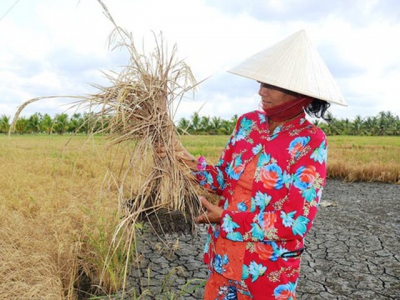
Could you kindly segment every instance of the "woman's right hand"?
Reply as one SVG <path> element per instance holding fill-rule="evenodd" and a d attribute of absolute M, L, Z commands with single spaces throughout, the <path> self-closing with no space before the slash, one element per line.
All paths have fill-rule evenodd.
<path fill-rule="evenodd" d="M 197 170 L 198 160 L 184 148 L 184 147 L 178 140 L 174 139 L 174 151 L 175 157 L 186 165 L 192 170 Z"/>
<path fill-rule="evenodd" d="M 206 199 L 205 197 L 201 196 L 200 195 L 199 199 L 202 205 L 205 209 L 204 213 L 196 217 L 195 222 L 199 224 L 206 223 L 215 223 L 219 224 L 221 221 L 222 214 L 223 212 L 223 208 L 213 204 Z"/>
<path fill-rule="evenodd" d="M 173 153 L 175 157 L 178 161 L 180 161 L 190 168 L 192 170 L 197 170 L 198 161 L 197 160 L 192 154 L 191 155 L 178 140 L 174 139 L 173 146 Z M 164 158 L 167 156 L 167 150 L 165 146 L 163 145 L 155 149 L 156 152 L 159 158 Z"/>

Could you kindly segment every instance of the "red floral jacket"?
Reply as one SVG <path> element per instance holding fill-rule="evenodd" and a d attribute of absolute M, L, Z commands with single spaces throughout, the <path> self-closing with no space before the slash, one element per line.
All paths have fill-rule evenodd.
<path fill-rule="evenodd" d="M 226 147 L 223 151 L 217 166 L 205 164 L 196 175 L 201 185 L 208 190 L 220 195 L 219 206 L 224 208 L 220 224 L 211 224 L 205 247 L 204 261 L 213 269 L 228 278 L 239 281 L 249 278 L 253 282 L 262 277 L 268 278 L 268 281 L 282 284 L 290 282 L 292 273 L 292 279 L 297 279 L 300 265 L 298 255 L 304 247 L 304 238 L 311 227 L 318 208 L 326 176 L 327 142 L 323 131 L 306 120 L 305 113 L 270 132 L 266 116 L 262 111 L 253 111 L 240 117 Z M 248 197 L 238 194 L 238 183 L 246 168 L 247 172 L 251 164 L 252 174 L 249 185 Z"/>

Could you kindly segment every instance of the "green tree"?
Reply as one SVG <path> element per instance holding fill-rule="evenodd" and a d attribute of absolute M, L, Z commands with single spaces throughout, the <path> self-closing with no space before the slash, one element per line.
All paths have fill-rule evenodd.
<path fill-rule="evenodd" d="M 35 114 L 31 115 L 28 119 L 27 130 L 31 133 L 38 133 L 41 129 L 41 124 L 42 116 L 40 113 L 36 112 Z"/>
<path fill-rule="evenodd" d="M 238 120 L 238 115 L 236 114 L 234 115 L 233 116 L 231 119 L 232 124 L 235 126 Z"/>
<path fill-rule="evenodd" d="M 353 121 L 349 126 L 350 130 L 348 131 L 346 131 L 352 135 L 363 135 L 365 134 L 363 118 L 362 120 L 361 116 L 356 116 L 356 117 Z"/>
<path fill-rule="evenodd" d="M 209 133 L 210 127 L 211 129 L 210 122 L 210 117 L 206 116 L 202 116 L 204 117 L 201 117 L 200 123 L 200 127 L 199 129 L 200 133 Z"/>
<path fill-rule="evenodd" d="M 10 116 L 3 114 L 1 118 L 0 119 L 0 132 L 7 134 L 9 130 L 11 125 L 10 122 Z"/>
<path fill-rule="evenodd" d="M 222 124 L 222 119 L 219 117 L 214 117 L 211 119 L 209 133 L 212 134 L 220 134 L 220 132 Z"/>
<path fill-rule="evenodd" d="M 351 133 L 352 129 L 352 123 L 348 118 L 344 118 L 346 119 L 340 120 L 339 119 L 340 125 L 341 134 L 347 135 Z"/>
<path fill-rule="evenodd" d="M 327 126 L 325 132 L 328 135 L 339 135 L 344 134 L 344 128 L 346 127 L 346 123 L 333 117 L 332 114 L 329 113 L 328 117 L 330 120 L 327 124 Z"/>
<path fill-rule="evenodd" d="M 388 135 L 393 135 L 393 131 L 396 125 L 396 120 L 397 122 L 398 117 L 397 117 L 389 111 L 385 112 L 383 112 L 384 118 L 385 119 L 386 133 Z"/>
<path fill-rule="evenodd" d="M 196 112 L 194 113 L 193 114 L 191 118 L 191 125 L 193 132 L 197 132 L 199 131 L 201 127 L 200 126 L 201 119 L 198 113 Z"/>
<path fill-rule="evenodd" d="M 22 134 L 26 133 L 28 125 L 29 120 L 25 117 L 20 117 L 16 122 L 15 127 L 15 131 L 16 129 L 17 133 Z"/>
<path fill-rule="evenodd" d="M 95 113 L 91 112 L 90 113 L 84 112 L 82 117 L 82 121 L 80 127 L 80 132 L 88 134 L 92 132 L 97 132 L 103 128 L 102 122 L 101 121 Z"/>
<path fill-rule="evenodd" d="M 68 114 L 64 113 L 60 114 L 57 114 L 54 119 L 54 131 L 61 135 L 68 131 L 69 127 L 69 120 Z"/>
<path fill-rule="evenodd" d="M 396 120 L 392 128 L 392 135 L 399 136 L 400 134 L 400 121 L 399 117 L 396 117 Z"/>
<path fill-rule="evenodd" d="M 379 126 L 378 125 L 378 121 L 377 117 L 367 117 L 364 121 L 364 126 L 367 133 L 367 134 L 371 136 L 378 135 L 378 130 Z"/>
<path fill-rule="evenodd" d="M 50 134 L 54 132 L 53 124 L 54 124 L 53 120 L 50 115 L 46 114 L 44 114 L 41 120 L 40 125 L 41 131 L 46 132 L 44 133 Z"/>
<path fill-rule="evenodd" d="M 78 133 L 79 132 L 84 132 L 83 127 L 84 120 L 81 114 L 82 113 L 74 113 L 71 117 L 69 123 L 69 131 L 72 132 Z"/>
<path fill-rule="evenodd" d="M 190 132 L 191 130 L 191 125 L 190 121 L 184 118 L 181 118 L 178 123 L 177 128 L 178 132 L 181 134 L 185 134 Z"/>
<path fill-rule="evenodd" d="M 222 120 L 221 125 L 219 130 L 219 134 L 229 135 L 233 132 L 235 125 L 232 121 L 226 120 Z"/>

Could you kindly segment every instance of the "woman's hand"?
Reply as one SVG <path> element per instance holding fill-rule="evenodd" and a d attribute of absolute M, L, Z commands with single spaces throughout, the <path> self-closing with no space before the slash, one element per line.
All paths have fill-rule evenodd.
<path fill-rule="evenodd" d="M 196 158 L 186 150 L 186 149 L 179 141 L 175 139 L 174 142 L 174 147 L 175 157 L 179 160 L 186 164 L 189 168 L 193 170 L 197 170 L 197 164 L 198 162 Z"/>
<path fill-rule="evenodd" d="M 174 139 L 173 144 L 173 153 L 177 160 L 182 162 L 186 165 L 192 170 L 196 171 L 197 169 L 198 160 L 186 150 L 183 146 L 178 140 Z M 167 150 L 165 146 L 161 146 L 156 149 L 156 151 L 157 155 L 161 158 L 165 158 L 167 155 Z"/>
<path fill-rule="evenodd" d="M 202 214 L 195 219 L 196 223 L 220 223 L 223 210 L 222 208 L 209 202 L 205 197 L 201 196 L 199 196 L 199 198 L 203 206 L 206 210 L 206 212 Z"/>

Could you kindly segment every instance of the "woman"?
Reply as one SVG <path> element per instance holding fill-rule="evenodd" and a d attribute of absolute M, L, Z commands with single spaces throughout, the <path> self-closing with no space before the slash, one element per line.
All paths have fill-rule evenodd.
<path fill-rule="evenodd" d="M 181 160 L 194 170 L 200 184 L 208 190 L 221 196 L 219 205 L 212 204 L 205 197 L 200 197 L 206 212 L 197 218 L 197 223 L 211 223 L 203 257 L 211 270 L 205 289 L 204 299 L 295 299 L 300 267 L 300 256 L 304 249 L 304 239 L 313 222 L 325 183 L 326 173 L 327 141 L 323 132 L 306 120 L 305 112 L 312 116 L 326 118 L 325 114 L 330 102 L 346 105 L 325 65 L 306 37 L 303 30 L 274 46 L 257 54 L 236 67 L 230 72 L 256 80 L 260 83 L 259 93 L 263 110 L 246 113 L 239 118 L 234 131 L 216 166 L 208 165 L 201 157 L 198 162 L 182 147 L 175 148 Z"/>

